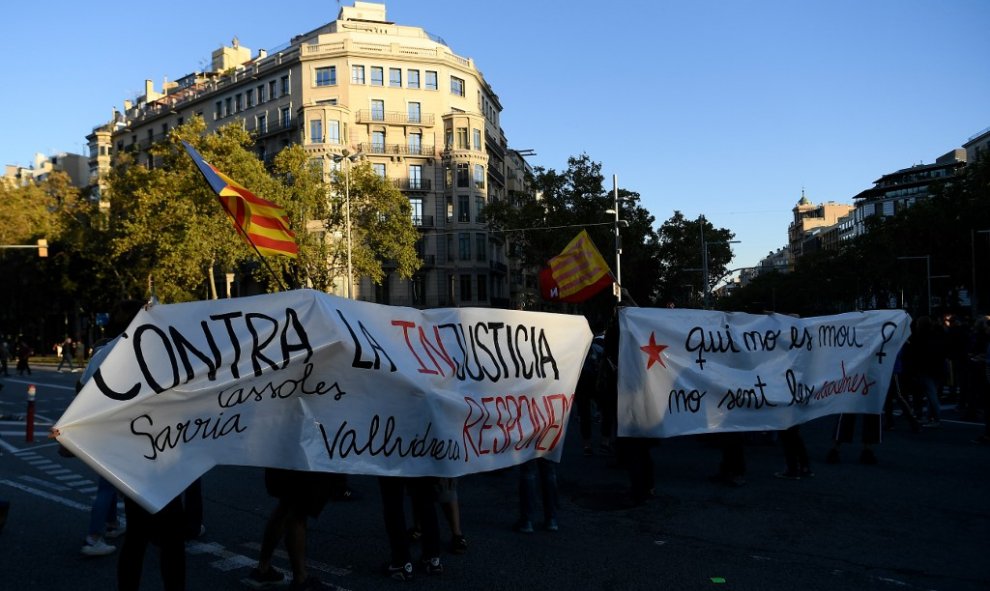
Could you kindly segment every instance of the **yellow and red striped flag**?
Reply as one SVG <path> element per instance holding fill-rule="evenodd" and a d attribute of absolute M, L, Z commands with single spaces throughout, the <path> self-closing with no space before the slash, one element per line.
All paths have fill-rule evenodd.
<path fill-rule="evenodd" d="M 559 255 L 550 259 L 547 267 L 542 270 L 539 277 L 542 297 L 546 300 L 578 303 L 588 299 L 612 283 L 612 275 L 606 262 L 594 244 L 586 230 L 582 230 L 563 250 Z"/>
<path fill-rule="evenodd" d="M 290 228 L 286 211 L 276 204 L 260 198 L 204 160 L 200 154 L 188 142 L 182 142 L 185 148 L 211 187 L 217 194 L 222 207 L 229 215 L 242 237 L 263 256 L 286 256 L 294 258 L 298 257 L 298 247 L 295 241 L 295 234 Z"/>

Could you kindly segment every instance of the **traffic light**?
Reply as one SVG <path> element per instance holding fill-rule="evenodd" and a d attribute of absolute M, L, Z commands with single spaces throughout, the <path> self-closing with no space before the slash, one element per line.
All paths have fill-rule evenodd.
<path fill-rule="evenodd" d="M 48 258 L 48 244 L 46 239 L 38 239 L 37 242 L 38 252 L 38 256 L 42 258 Z"/>

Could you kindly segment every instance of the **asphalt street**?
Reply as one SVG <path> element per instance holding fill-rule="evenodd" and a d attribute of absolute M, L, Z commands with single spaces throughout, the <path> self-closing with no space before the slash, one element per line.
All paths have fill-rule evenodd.
<path fill-rule="evenodd" d="M 903 421 L 884 434 L 877 465 L 860 465 L 857 445 L 844 447 L 840 464 L 824 464 L 835 419 L 827 416 L 801 428 L 812 458 L 815 477 L 790 482 L 772 476 L 783 467 L 783 454 L 771 434 L 753 434 L 746 443 L 747 483 L 739 488 L 711 483 L 720 454 L 703 436 L 662 440 L 654 449 L 658 498 L 636 507 L 626 498 L 627 478 L 611 455 L 582 456 L 576 421 L 572 419 L 559 472 L 560 531 L 520 534 L 511 530 L 517 515 L 517 475 L 514 469 L 468 476 L 460 480 L 461 513 L 470 549 L 463 555 L 444 555 L 445 572 L 440 576 L 418 575 L 410 584 L 393 581 L 380 574 L 388 555 L 375 477 L 351 476 L 358 500 L 332 503 L 311 526 L 308 553 L 312 572 L 337 589 L 521 589 L 824 590 L 973 591 L 990 589 L 990 507 L 990 446 L 971 443 L 983 426 L 957 420 L 949 406 L 941 428 L 912 433 Z M 72 399 L 74 375 L 39 366 L 30 377 L 0 377 L 0 498 L 11 502 L 8 520 L 0 536 L 0 589 L 114 590 L 115 555 L 89 559 L 79 554 L 93 496 L 93 472 L 77 459 L 61 457 L 45 433 Z M 241 582 L 257 559 L 261 532 L 273 502 L 265 495 L 260 468 L 223 466 L 204 476 L 205 536 L 187 545 L 189 590 L 247 589 Z M 36 385 L 36 435 L 33 444 L 25 440 L 26 387 Z M 161 590 L 154 550 L 147 556 L 143 589 Z M 287 558 L 280 547 L 274 566 L 287 570 Z"/>

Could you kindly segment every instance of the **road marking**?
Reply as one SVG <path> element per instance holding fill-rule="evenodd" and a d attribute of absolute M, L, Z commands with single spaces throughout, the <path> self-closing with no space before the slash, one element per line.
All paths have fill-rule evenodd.
<path fill-rule="evenodd" d="M 305 565 L 309 568 L 333 575 L 338 576 L 345 576 L 352 572 L 348 569 L 338 567 L 317 561 L 307 560 Z M 255 542 L 243 544 L 243 546 L 255 551 L 260 551 L 260 544 Z M 283 559 L 288 560 L 288 554 L 282 550 L 276 550 L 274 554 Z"/>
<path fill-rule="evenodd" d="M 6 485 L 48 500 L 53 501 L 71 508 L 77 509 L 81 511 L 89 512 L 91 509 L 91 505 L 84 505 L 59 496 L 12 481 L 8 480 L 0 480 L 0 485 Z"/>

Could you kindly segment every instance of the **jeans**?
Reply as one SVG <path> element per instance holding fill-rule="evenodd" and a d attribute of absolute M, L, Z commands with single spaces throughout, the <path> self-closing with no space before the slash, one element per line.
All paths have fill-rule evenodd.
<path fill-rule="evenodd" d="M 940 404 L 938 394 L 938 383 L 934 378 L 927 376 L 922 376 L 920 379 L 928 401 L 929 407 L 929 417 L 934 421 L 940 421 Z"/>
<path fill-rule="evenodd" d="M 103 477 L 99 476 L 96 496 L 90 512 L 90 521 L 88 533 L 90 536 L 102 538 L 106 530 L 107 524 L 115 524 L 118 522 L 117 513 L 117 490 Z"/>
<path fill-rule="evenodd" d="M 539 476 L 539 483 L 542 494 L 542 504 L 544 519 L 548 522 L 556 518 L 556 512 L 558 501 L 556 467 L 552 461 L 542 458 L 537 458 L 519 465 L 519 487 L 520 519 L 532 522 L 536 507 L 536 498 L 537 476 Z"/>

